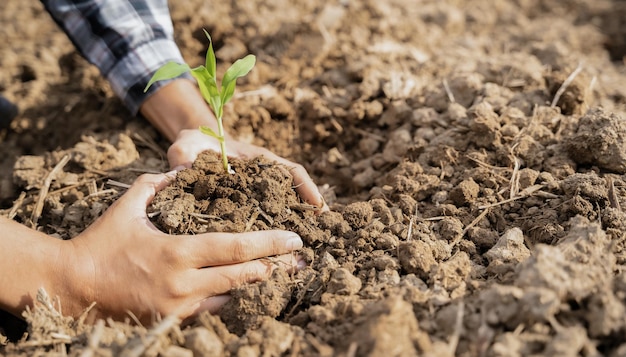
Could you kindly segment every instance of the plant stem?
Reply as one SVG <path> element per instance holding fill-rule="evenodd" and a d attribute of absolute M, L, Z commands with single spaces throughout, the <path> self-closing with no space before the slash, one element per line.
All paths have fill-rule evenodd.
<path fill-rule="evenodd" d="M 222 157 L 222 161 L 224 169 L 228 174 L 229 170 L 229 167 L 226 150 L 224 129 L 222 121 L 222 117 L 220 116 L 217 120 L 218 128 L 218 132 L 220 144 L 220 148 Z"/>

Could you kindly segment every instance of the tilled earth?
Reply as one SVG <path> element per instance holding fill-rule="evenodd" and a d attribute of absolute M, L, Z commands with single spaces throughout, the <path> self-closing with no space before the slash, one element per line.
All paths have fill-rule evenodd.
<path fill-rule="evenodd" d="M 36 308 L 25 313 L 27 333 L 22 339 L 19 327 L 8 327 L 0 338 L 0 352 L 6 355 L 91 355 L 370 356 L 626 356 L 626 186 L 626 70 L 626 3 L 617 0 L 405 1 L 346 0 L 294 3 L 288 0 L 200 1 L 171 2 L 177 41 L 190 65 L 201 64 L 206 47 L 203 27 L 214 36 L 220 69 L 249 52 L 257 55 L 258 65 L 242 83 L 224 115 L 231 134 L 304 164 L 321 188 L 332 211 L 317 215 L 295 195 L 288 169 L 262 159 L 232 161 L 237 175 L 222 176 L 216 155 L 206 153 L 156 198 L 148 212 L 160 229 L 174 233 L 259 230 L 277 227 L 297 231 L 305 240 L 306 269 L 292 275 L 278 268 L 270 280 L 237 288 L 219 316 L 204 314 L 188 327 L 167 316 L 150 328 L 124 322 L 63 318 L 43 291 Z M 143 120 L 130 117 L 95 68 L 85 63 L 35 0 L 1 2 L 0 92 L 20 106 L 21 114 L 0 132 L 0 213 L 63 239 L 71 239 L 97 218 L 140 173 L 167 171 L 166 142 Z M 45 180 L 53 168 L 67 156 L 68 161 L 50 185 L 41 216 L 32 215 Z"/>

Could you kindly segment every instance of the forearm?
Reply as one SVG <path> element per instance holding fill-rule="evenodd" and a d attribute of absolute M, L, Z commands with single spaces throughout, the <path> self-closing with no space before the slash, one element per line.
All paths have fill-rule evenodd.
<path fill-rule="evenodd" d="M 27 305 L 32 305 L 39 288 L 43 288 L 53 296 L 63 290 L 59 284 L 65 273 L 63 267 L 59 266 L 64 242 L 28 228 L 4 217 L 0 217 L 0 261 L 0 308 L 19 316 Z"/>
<path fill-rule="evenodd" d="M 197 86 L 193 81 L 185 79 L 179 79 L 171 81 L 163 87 L 143 103 L 140 109 L 141 114 L 167 138 L 171 141 L 174 141 L 179 132 L 186 129 L 198 129 L 199 126 L 208 126 L 217 131 L 217 127 L 215 117 L 200 93 Z"/>
<path fill-rule="evenodd" d="M 170 141 L 174 141 L 181 130 L 196 129 L 201 125 L 216 129 L 214 116 L 189 75 L 170 81 L 160 81 L 151 86 L 148 92 L 144 93 L 144 88 L 155 71 L 167 62 L 172 61 L 180 63 L 184 62 L 179 50 L 173 40 L 173 29 L 166 0 L 110 0 L 103 2 L 88 0 L 42 0 L 46 8 L 84 56 L 99 68 L 102 73 L 110 82 L 113 89 L 134 115 L 140 112 L 149 121 Z"/>

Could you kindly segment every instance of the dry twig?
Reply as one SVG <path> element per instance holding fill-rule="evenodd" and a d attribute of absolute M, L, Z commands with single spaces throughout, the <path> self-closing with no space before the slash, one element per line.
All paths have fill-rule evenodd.
<path fill-rule="evenodd" d="M 355 357 L 357 354 L 358 347 L 358 343 L 356 342 L 352 342 L 349 346 L 348 350 L 346 354 L 347 357 Z"/>
<path fill-rule="evenodd" d="M 57 164 L 47 176 L 40 191 L 36 206 L 32 213 L 31 218 L 31 227 L 36 229 L 38 220 L 39 219 L 43 209 L 44 203 L 49 191 L 50 185 L 57 175 L 69 161 L 70 158 L 69 155 L 65 155 Z"/>
<path fill-rule="evenodd" d="M 145 168 L 127 168 L 124 170 L 131 172 L 143 173 L 154 174 L 162 174 L 163 172 L 157 170 Z"/>
<path fill-rule="evenodd" d="M 247 223 L 246 224 L 244 231 L 245 232 L 249 232 L 256 221 L 260 213 L 260 209 L 259 209 L 256 211 L 252 212 L 251 216 Z"/>
<path fill-rule="evenodd" d="M 621 206 L 615 189 L 614 182 L 612 177 L 607 177 L 608 193 L 608 197 L 611 207 L 621 211 Z"/>
<path fill-rule="evenodd" d="M 130 184 L 126 184 L 121 182 L 110 179 L 105 183 L 108 185 L 126 189 L 128 189 L 132 186 Z"/>
<path fill-rule="evenodd" d="M 320 209 L 320 207 L 313 205 L 301 203 L 297 203 L 299 204 L 294 204 L 289 207 L 291 209 L 298 211 L 319 211 Z"/>
<path fill-rule="evenodd" d="M 204 223 L 208 222 L 208 219 L 213 219 L 222 220 L 222 218 L 218 216 L 214 215 L 204 214 L 192 212 L 193 213 L 189 213 L 189 215 L 197 219 L 202 223 Z M 157 213 L 160 214 L 160 212 Z M 153 212 L 156 213 L 158 212 Z"/>
<path fill-rule="evenodd" d="M 557 104 L 561 97 L 565 92 L 569 86 L 580 72 L 582 71 L 583 67 L 582 61 L 581 63 L 579 63 L 575 70 L 568 76 L 557 91 L 555 95 L 551 104 L 552 108 L 556 107 Z"/>
<path fill-rule="evenodd" d="M 478 164 L 479 166 L 492 170 L 492 174 L 501 181 L 504 182 L 509 182 L 510 180 L 500 174 L 495 172 L 497 170 L 505 171 L 510 169 L 509 168 L 499 167 L 491 165 L 488 164 L 478 159 L 472 157 L 468 155 L 467 158 L 472 161 Z"/>
<path fill-rule="evenodd" d="M 17 212 L 25 200 L 26 194 L 23 190 L 19 196 L 14 203 L 7 216 L 11 221 L 17 214 Z"/>
<path fill-rule="evenodd" d="M 537 192 L 546 186 L 547 185 L 541 184 L 537 184 L 528 187 L 521 191 L 518 196 L 491 204 L 478 207 L 480 209 L 485 209 L 498 206 L 518 200 L 524 198 L 528 197 Z"/>
<path fill-rule="evenodd" d="M 96 304 L 96 302 L 93 302 L 84 310 L 76 321 L 76 325 L 79 326 L 83 324 L 90 312 Z"/>
<path fill-rule="evenodd" d="M 465 227 L 460 236 L 450 243 L 450 247 L 452 248 L 453 247 L 460 242 L 468 231 L 477 224 L 486 216 L 489 211 L 489 209 L 485 209 L 482 213 L 473 220 L 469 225 Z"/>
<path fill-rule="evenodd" d="M 295 311 L 302 303 L 307 292 L 314 280 L 314 278 L 310 278 L 301 291 L 298 295 L 296 301 L 286 316 L 289 317 L 293 316 L 293 315 Z"/>
<path fill-rule="evenodd" d="M 444 78 L 443 81 L 443 85 L 449 100 L 452 103 L 456 103 L 454 95 L 449 86 L 447 79 Z"/>
<path fill-rule="evenodd" d="M 520 176 L 519 172 L 520 168 L 520 164 L 518 158 L 514 156 L 513 155 L 514 161 L 514 168 L 511 176 L 510 183 L 510 187 L 509 198 L 512 199 L 518 195 L 519 191 L 520 184 L 519 183 Z"/>
<path fill-rule="evenodd" d="M 409 223 L 409 227 L 407 233 L 406 241 L 411 241 L 412 239 L 413 231 L 413 227 L 415 219 L 418 218 L 418 207 L 416 203 L 414 214 L 411 217 Z"/>
<path fill-rule="evenodd" d="M 160 337 L 166 335 L 169 331 L 180 323 L 180 319 L 174 313 L 166 318 L 148 332 L 144 339 L 140 341 L 135 341 L 138 343 L 128 343 L 125 349 L 121 351 L 120 356 L 125 357 L 138 357 L 144 355 L 147 349 L 157 342 Z"/>
<path fill-rule="evenodd" d="M 119 192 L 115 189 L 105 189 L 107 190 L 98 191 L 90 194 L 83 199 L 88 199 L 105 195 L 110 194 L 116 194 Z"/>
<path fill-rule="evenodd" d="M 104 331 L 105 324 L 104 320 L 98 320 L 92 331 L 91 335 L 89 337 L 87 347 L 80 355 L 80 357 L 91 357 L 95 354 L 98 347 Z"/>
<path fill-rule="evenodd" d="M 49 295 L 46 290 L 42 287 L 40 287 L 37 292 L 36 298 L 37 302 L 43 305 L 50 312 L 54 315 L 57 316 L 62 316 L 62 315 L 54 306 Z"/>

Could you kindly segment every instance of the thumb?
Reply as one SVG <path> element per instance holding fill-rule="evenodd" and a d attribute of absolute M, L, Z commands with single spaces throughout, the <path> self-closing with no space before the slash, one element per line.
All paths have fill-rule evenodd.
<path fill-rule="evenodd" d="M 173 170 L 163 174 L 146 174 L 139 176 L 125 194 L 123 198 L 125 206 L 130 208 L 135 212 L 143 212 L 153 199 L 156 193 L 161 190 L 174 180 L 178 170 Z"/>
<path fill-rule="evenodd" d="M 204 134 L 196 129 L 185 129 L 179 133 L 175 141 L 168 149 L 167 156 L 171 167 L 183 166 L 190 167 L 193 162 L 200 153 L 207 150 L 219 151 L 219 142 L 215 139 Z"/>
<path fill-rule="evenodd" d="M 179 144 L 181 143 L 176 143 L 169 147 L 167 152 L 167 156 L 170 167 L 174 170 L 178 167 L 191 167 L 193 162 L 199 153 L 200 151 L 190 147 Z"/>

